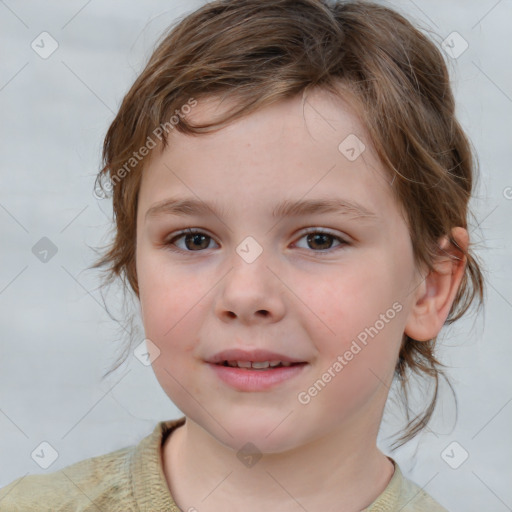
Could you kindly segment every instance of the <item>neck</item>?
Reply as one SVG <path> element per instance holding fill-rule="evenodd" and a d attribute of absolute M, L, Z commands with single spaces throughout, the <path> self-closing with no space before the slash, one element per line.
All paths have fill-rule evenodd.
<path fill-rule="evenodd" d="M 299 509 L 352 512 L 359 511 L 367 507 L 384 491 L 394 472 L 393 464 L 376 446 L 378 424 L 368 426 L 367 430 L 356 432 L 337 431 L 287 452 L 265 454 L 254 464 L 245 465 L 237 457 L 237 451 L 220 443 L 200 426 L 187 417 L 186 423 L 167 438 L 163 448 L 164 472 L 173 498 L 181 510 L 197 510 L 203 512 L 226 510 L 260 511 L 264 509 L 291 512 Z"/>

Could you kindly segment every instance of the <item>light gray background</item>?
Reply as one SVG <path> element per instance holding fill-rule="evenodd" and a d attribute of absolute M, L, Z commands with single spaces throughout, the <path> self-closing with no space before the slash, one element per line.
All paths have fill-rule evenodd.
<path fill-rule="evenodd" d="M 182 416 L 159 387 L 151 369 L 132 357 L 127 364 L 103 382 L 100 377 L 116 356 L 123 330 L 105 312 L 99 289 L 99 273 L 85 270 L 96 258 L 91 248 L 107 243 L 111 207 L 108 200 L 97 200 L 92 193 L 103 137 L 122 99 L 148 57 L 158 36 L 175 18 L 202 5 L 202 1 L 151 0 L 146 2 L 94 1 L 48 2 L 0 0 L 1 54 L 0 85 L 1 130 L 0 247 L 0 319 L 2 328 L 0 363 L 0 488 L 21 475 L 54 471 L 79 460 L 102 454 L 137 442 L 151 431 L 157 421 Z M 511 42 L 512 1 L 508 0 L 414 2 L 403 0 L 387 3 L 438 34 L 438 43 L 455 30 L 468 42 L 469 48 L 456 59 L 449 58 L 459 118 L 476 148 L 481 164 L 480 186 L 473 206 L 477 216 L 471 231 L 487 268 L 488 290 L 485 315 L 467 318 L 446 330 L 441 353 L 458 396 L 459 418 L 454 428 L 453 401 L 447 392 L 430 430 L 393 454 L 405 473 L 452 511 L 512 510 L 512 442 L 510 436 L 512 408 L 510 315 L 512 311 L 511 231 L 512 193 L 510 118 L 512 113 Z M 30 456 L 43 440 L 53 445 L 59 456 L 46 471 L 39 467 Z M 48 59 L 42 59 L 30 46 L 43 30 L 49 32 L 60 46 Z M 35 257 L 31 248 L 43 237 L 48 237 L 59 250 L 46 264 Z M 452 469 L 440 455 L 453 440 L 459 444 L 447 453 L 457 460 L 466 450 L 470 457 L 457 469 Z M 392 434 L 397 414 L 392 408 L 386 414 L 379 443 L 386 450 L 386 435 Z M 107 305 L 119 316 L 119 296 L 109 295 Z"/>

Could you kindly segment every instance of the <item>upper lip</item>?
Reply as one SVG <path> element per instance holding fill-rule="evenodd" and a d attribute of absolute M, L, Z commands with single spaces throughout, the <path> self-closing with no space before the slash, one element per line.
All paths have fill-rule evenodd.
<path fill-rule="evenodd" d="M 207 360 L 207 362 L 215 364 L 223 363 L 225 361 L 246 361 L 255 362 L 276 361 L 296 363 L 306 362 L 305 361 L 282 354 L 261 349 L 248 350 L 240 349 L 228 349 L 217 353 L 214 356 Z"/>

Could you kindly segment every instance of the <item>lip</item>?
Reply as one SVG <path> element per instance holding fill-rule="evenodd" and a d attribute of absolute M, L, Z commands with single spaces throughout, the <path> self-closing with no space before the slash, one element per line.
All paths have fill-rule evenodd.
<path fill-rule="evenodd" d="M 251 392 L 268 390 L 277 386 L 297 376 L 303 372 L 308 363 L 304 363 L 285 367 L 278 367 L 266 370 L 254 370 L 243 368 L 224 366 L 222 364 L 208 363 L 208 365 L 219 379 L 229 386 L 239 391 Z M 237 359 L 240 360 L 248 360 L 246 359 Z M 279 359 L 276 356 L 275 360 Z"/>
<path fill-rule="evenodd" d="M 248 350 L 240 349 L 230 349 L 219 352 L 206 361 L 209 363 L 216 364 L 222 363 L 225 361 L 248 361 L 255 362 L 274 361 L 278 360 L 283 362 L 298 363 L 305 363 L 306 361 L 295 358 L 282 354 L 261 349 Z"/>

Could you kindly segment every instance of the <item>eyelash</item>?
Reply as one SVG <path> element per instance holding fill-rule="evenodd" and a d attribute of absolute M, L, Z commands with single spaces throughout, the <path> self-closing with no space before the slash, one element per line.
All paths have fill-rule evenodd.
<path fill-rule="evenodd" d="M 329 254 L 336 250 L 344 247 L 350 245 L 345 239 L 326 230 L 321 230 L 317 228 L 309 228 L 303 232 L 298 240 L 299 240 L 310 234 L 320 234 L 328 236 L 339 241 L 339 245 L 333 248 L 322 250 L 309 250 L 321 256 Z M 202 231 L 194 228 L 189 228 L 179 232 L 174 236 L 166 241 L 164 244 L 169 251 L 180 253 L 186 253 L 203 252 L 207 249 L 195 251 L 180 249 L 176 247 L 175 242 L 186 235 L 194 235 L 199 234 L 206 235 L 209 239 L 213 240 L 213 237 Z"/>

